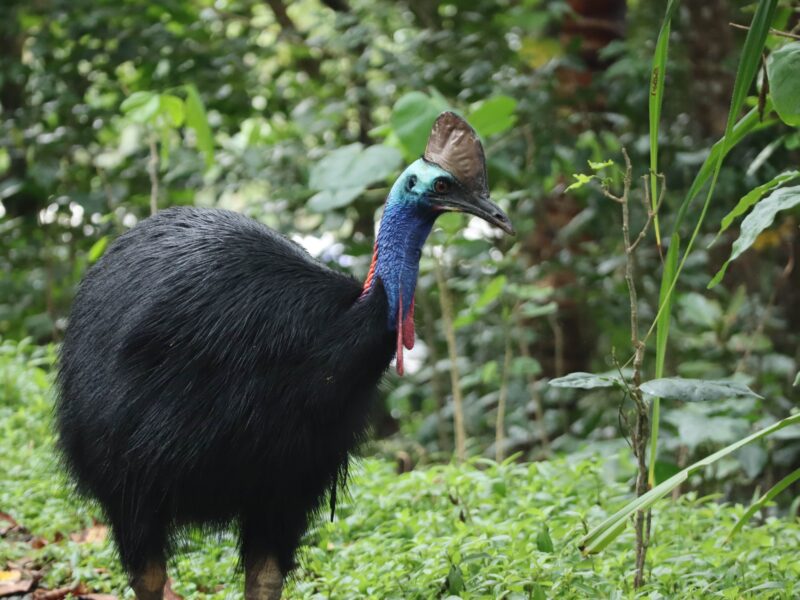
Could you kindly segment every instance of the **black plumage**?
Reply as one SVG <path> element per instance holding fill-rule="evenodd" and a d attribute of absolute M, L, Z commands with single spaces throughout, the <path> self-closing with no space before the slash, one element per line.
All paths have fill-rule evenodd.
<path fill-rule="evenodd" d="M 386 330 L 386 298 L 381 289 L 360 299 L 362 284 L 313 260 L 302 248 L 259 223 L 230 211 L 174 207 L 151 217 L 121 236 L 88 272 L 78 292 L 61 352 L 60 397 L 57 413 L 61 447 L 81 491 L 98 499 L 108 515 L 124 566 L 132 575 L 142 571 L 148 562 L 165 558 L 174 528 L 187 523 L 238 523 L 245 566 L 249 557 L 276 556 L 282 572 L 290 571 L 298 542 L 326 490 L 332 490 L 347 464 L 348 454 L 365 432 L 370 400 L 393 355 L 393 334 Z"/>
<path fill-rule="evenodd" d="M 238 525 L 247 600 L 271 600 L 280 596 L 283 576 L 291 570 L 300 539 L 328 491 L 332 499 L 347 470 L 349 455 L 363 437 L 378 383 L 394 355 L 402 372 L 402 349 L 414 346 L 413 304 L 421 248 L 438 215 L 449 209 L 474 214 L 512 234 L 509 218 L 489 198 L 483 151 L 476 133 L 458 115 L 443 112 L 434 125 L 426 155 L 408 167 L 393 185 L 387 200 L 369 274 L 364 285 L 313 260 L 303 249 L 270 229 L 235 213 L 215 209 L 173 208 L 145 220 L 116 240 L 86 275 L 78 290 L 61 350 L 57 415 L 61 451 L 81 493 L 99 500 L 110 522 L 123 565 L 140 600 L 160 600 L 166 578 L 165 561 L 175 534 L 188 524 Z"/>

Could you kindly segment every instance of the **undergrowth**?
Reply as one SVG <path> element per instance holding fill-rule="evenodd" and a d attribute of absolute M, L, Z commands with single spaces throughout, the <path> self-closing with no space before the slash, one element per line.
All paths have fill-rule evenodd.
<path fill-rule="evenodd" d="M 286 589 L 286 598 L 631 598 L 635 597 L 792 598 L 800 597 L 800 521 L 772 518 L 746 526 L 729 544 L 723 542 L 745 508 L 722 503 L 719 498 L 684 495 L 678 502 L 664 501 L 659 506 L 646 586 L 633 592 L 628 550 L 634 541 L 631 527 L 600 555 L 583 559 L 576 541 L 593 525 L 630 499 L 630 481 L 615 481 L 616 458 L 597 454 L 594 458 L 561 457 L 545 462 L 521 464 L 476 460 L 461 466 L 434 466 L 397 476 L 391 463 L 364 458 L 353 471 L 350 493 L 340 501 L 334 523 L 321 522 L 308 535 L 299 559 L 300 565 Z M 52 353 L 40 348 L 4 343 L 0 348 L 0 510 L 19 523 L 15 529 L 0 519 L 0 570 L 42 571 L 40 587 L 53 588 L 82 583 L 91 590 L 131 598 L 108 537 L 103 535 L 98 508 L 75 499 L 53 452 L 51 378 Z M 188 533 L 170 567 L 174 590 L 186 598 L 240 598 L 243 578 L 236 570 L 235 538 L 229 532 L 209 535 Z M 225 482 L 209 481 L 208 494 Z"/>

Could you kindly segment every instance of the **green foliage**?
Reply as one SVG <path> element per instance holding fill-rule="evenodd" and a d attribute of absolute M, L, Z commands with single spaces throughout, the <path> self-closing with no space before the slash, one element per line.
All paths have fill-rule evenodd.
<path fill-rule="evenodd" d="M 407 161 L 422 156 L 433 122 L 440 113 L 449 108 L 443 98 L 437 94 L 430 96 L 417 91 L 407 93 L 398 99 L 393 108 L 390 121 L 392 129 L 404 149 Z"/>
<path fill-rule="evenodd" d="M 800 171 L 792 170 L 778 174 L 769 181 L 754 188 L 739 200 L 736 206 L 722 219 L 720 230 L 715 239 L 715 240 L 725 231 L 729 228 L 736 218 L 746 213 L 750 208 L 761 200 L 764 195 L 783 184 L 793 180 L 800 176 Z"/>
<path fill-rule="evenodd" d="M 778 212 L 790 209 L 800 204 L 800 186 L 795 186 L 777 189 L 757 204 L 753 210 L 742 222 L 740 235 L 733 245 L 730 256 L 710 282 L 708 287 L 712 287 L 721 281 L 731 261 L 735 260 L 745 251 L 752 246 L 759 234 L 772 225 Z"/>
<path fill-rule="evenodd" d="M 690 476 L 702 470 L 748 444 L 790 426 L 800 424 L 800 414 L 796 414 L 750 435 L 689 466 L 656 486 L 645 494 L 628 503 L 621 509 L 606 519 L 584 536 L 579 543 L 584 554 L 590 554 L 602 551 L 615 539 L 621 534 L 630 516 L 639 511 L 643 511 L 651 507 L 660 499 L 677 487 L 688 480 Z"/>
<path fill-rule="evenodd" d="M 772 52 L 767 63 L 767 71 L 769 79 L 771 92 L 776 112 L 787 125 L 800 126 L 800 82 L 797 77 L 800 70 L 800 42 L 792 42 Z"/>
<path fill-rule="evenodd" d="M 642 383 L 640 387 L 643 392 L 654 397 L 689 402 L 703 402 L 724 400 L 734 398 L 762 398 L 745 385 L 736 381 L 676 378 L 655 379 Z"/>
<path fill-rule="evenodd" d="M 622 381 L 617 375 L 607 374 L 604 375 L 580 372 L 574 372 L 562 377 L 549 380 L 549 385 L 555 387 L 569 388 L 590 389 L 618 386 L 622 386 Z"/>
<path fill-rule="evenodd" d="M 314 211 L 326 211 L 348 205 L 365 191 L 370 184 L 385 180 L 400 167 L 402 157 L 396 149 L 381 145 L 376 145 L 364 148 L 359 142 L 334 150 L 313 166 L 310 172 L 309 183 L 310 189 L 319 191 L 309 199 L 308 208 Z"/>
<path fill-rule="evenodd" d="M 629 494 L 624 480 L 612 477 L 615 460 L 610 454 L 605 458 L 565 459 L 525 464 L 476 460 L 463 466 L 439 465 L 397 475 L 392 462 L 366 459 L 353 468 L 350 494 L 339 501 L 335 522 L 320 521 L 305 538 L 298 569 L 284 593 L 291 598 L 407 597 L 426 598 L 449 594 L 461 597 L 560 598 L 610 597 L 629 586 L 624 552 L 607 553 L 590 561 L 582 557 L 577 544 L 585 520 L 598 520 Z M 41 542 L 32 547 L 29 537 L 11 532 L 0 547 L 0 562 L 31 559 L 43 565 L 43 585 L 53 588 L 82 582 L 95 592 L 131 597 L 108 536 L 82 542 L 80 536 L 100 516 L 96 508 L 76 501 L 52 452 L 50 378 L 51 352 L 30 344 L 0 343 L 0 421 L 3 425 L 0 506 Z M 771 518 L 759 527 L 744 527 L 730 545 L 720 544 L 744 510 L 690 494 L 660 507 L 661 532 L 653 540 L 654 576 L 642 591 L 647 594 L 750 597 L 769 586 L 782 599 L 798 594 L 799 566 L 785 548 L 800 544 L 800 523 Z M 242 576 L 236 569 L 236 543 L 230 531 L 206 534 L 192 530 L 178 542 L 178 555 L 168 564 L 175 591 L 185 597 L 221 599 L 240 595 Z M 618 551 L 631 542 L 627 533 L 614 543 Z"/>

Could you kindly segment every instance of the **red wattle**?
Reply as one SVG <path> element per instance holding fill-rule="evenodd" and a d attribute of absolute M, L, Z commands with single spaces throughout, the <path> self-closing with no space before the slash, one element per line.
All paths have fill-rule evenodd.
<path fill-rule="evenodd" d="M 404 373 L 403 362 L 403 329 L 402 306 L 402 292 L 400 292 L 399 297 L 397 320 L 397 334 L 396 357 L 396 371 L 401 377 Z"/>
<path fill-rule="evenodd" d="M 413 348 L 415 341 L 414 314 L 414 298 L 412 298 L 408 314 L 404 318 L 402 322 L 403 338 L 403 344 L 406 349 L 410 350 Z"/>

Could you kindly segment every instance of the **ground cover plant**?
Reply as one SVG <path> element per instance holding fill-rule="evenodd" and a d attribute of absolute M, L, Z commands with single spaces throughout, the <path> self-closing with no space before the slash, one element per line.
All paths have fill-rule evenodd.
<path fill-rule="evenodd" d="M 394 462 L 370 458 L 360 461 L 353 474 L 350 493 L 341 501 L 334 522 L 322 521 L 306 538 L 298 570 L 285 593 L 291 598 L 420 598 L 443 597 L 482 598 L 634 598 L 626 549 L 632 543 L 633 531 L 622 534 L 603 555 L 585 558 L 577 545 L 589 522 L 601 519 L 626 502 L 630 490 L 622 473 L 629 468 L 626 450 L 620 448 L 600 456 L 589 454 L 525 464 L 477 459 L 463 466 L 432 466 L 398 475 Z M 0 587 L 39 576 L 41 589 L 132 597 L 97 509 L 75 499 L 53 454 L 51 419 L 51 350 L 5 342 L 0 346 L 0 414 L 3 424 L 0 505 L 13 509 L 0 515 L 0 560 L 7 566 L 0 573 Z M 800 523 L 774 517 L 746 525 L 737 536 L 725 540 L 746 507 L 720 502 L 718 495 L 699 497 L 691 492 L 676 502 L 661 502 L 657 515 L 658 529 L 651 542 L 651 569 L 640 595 L 743 598 L 794 598 L 800 591 L 800 565 L 791 549 L 800 544 Z M 181 551 L 171 566 L 173 592 L 186 598 L 233 598 L 240 592 L 233 535 L 196 531 L 180 542 Z M 209 493 L 224 482 L 209 482 Z"/>

